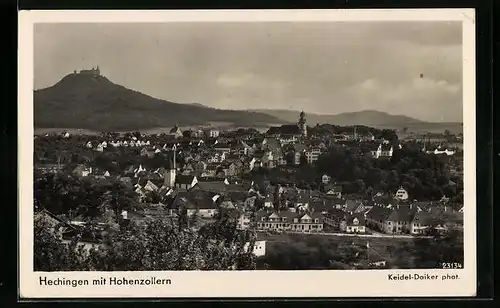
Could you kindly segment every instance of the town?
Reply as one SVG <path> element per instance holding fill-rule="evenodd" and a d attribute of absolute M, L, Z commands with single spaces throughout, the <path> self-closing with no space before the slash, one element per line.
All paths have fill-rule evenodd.
<path fill-rule="evenodd" d="M 34 156 L 35 174 L 35 219 L 44 217 L 51 221 L 53 234 L 62 241 L 91 249 L 102 244 L 113 225 L 123 237 L 128 231 L 122 227 L 130 224 L 147 228 L 159 221 L 168 221 L 177 226 L 184 215 L 187 226 L 199 231 L 224 215 L 230 218 L 238 232 L 253 231 L 256 237 L 244 241 L 257 261 L 257 268 L 270 269 L 321 268 L 321 265 L 281 265 L 275 248 L 293 246 L 294 241 L 305 241 L 315 238 L 323 245 L 330 239 L 340 240 L 330 249 L 337 251 L 354 245 L 359 251 L 341 260 L 331 256 L 326 262 L 343 266 L 326 266 L 326 268 L 349 268 L 418 266 L 414 264 L 402 265 L 391 259 L 401 247 L 431 242 L 450 234 L 463 233 L 463 166 L 462 135 L 449 132 L 419 134 L 407 130 L 380 129 L 359 125 L 344 127 L 319 123 L 308 127 L 306 114 L 302 111 L 297 117 L 297 124 L 275 126 L 263 131 L 251 128 L 222 129 L 214 127 L 186 128 L 176 125 L 167 133 L 147 134 L 138 132 L 87 134 L 69 131 L 36 135 Z M 446 260 L 419 259 L 418 263 L 428 263 L 431 268 L 442 262 L 463 262 L 463 247 L 452 247 L 453 251 L 445 252 Z M 90 227 L 93 231 L 90 236 L 80 235 Z M 297 251 L 285 252 L 298 259 Z"/>

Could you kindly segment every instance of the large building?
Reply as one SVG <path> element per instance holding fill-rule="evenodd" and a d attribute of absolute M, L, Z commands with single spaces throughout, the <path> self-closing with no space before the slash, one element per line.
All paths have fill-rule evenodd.
<path fill-rule="evenodd" d="M 100 76 L 100 70 L 98 65 L 95 69 L 94 66 L 92 69 L 88 70 L 80 70 L 79 74 L 89 75 Z"/>
<path fill-rule="evenodd" d="M 307 125 L 305 115 L 306 114 L 302 111 L 299 116 L 298 124 L 294 125 L 293 124 L 289 125 L 284 125 L 277 127 L 270 127 L 266 134 L 270 136 L 278 138 L 283 143 L 288 143 L 297 141 L 300 137 L 307 137 Z"/>

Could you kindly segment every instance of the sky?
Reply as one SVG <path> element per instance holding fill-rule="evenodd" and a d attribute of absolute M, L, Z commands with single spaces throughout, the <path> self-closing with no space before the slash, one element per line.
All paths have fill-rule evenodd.
<path fill-rule="evenodd" d="M 460 22 L 357 22 L 344 22 L 214 22 L 156 23 L 144 24 L 88 23 L 84 24 L 68 23 L 36 24 L 34 42 L 34 84 L 36 89 L 52 86 L 69 73 L 99 65 L 102 74 L 113 82 L 154 97 L 180 103 L 200 103 L 211 107 L 227 109 L 290 109 L 322 114 L 375 110 L 404 115 L 431 122 L 462 122 L 462 28 Z"/>

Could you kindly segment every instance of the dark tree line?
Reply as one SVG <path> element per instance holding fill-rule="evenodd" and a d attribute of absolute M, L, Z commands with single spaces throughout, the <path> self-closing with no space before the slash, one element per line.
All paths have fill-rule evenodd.
<path fill-rule="evenodd" d="M 116 213 L 133 208 L 135 204 L 134 200 L 134 193 L 120 182 L 116 181 L 102 183 L 81 179 L 75 176 L 63 174 L 62 175 L 48 174 L 35 174 L 34 193 L 34 206 L 38 209 L 45 209 L 56 215 L 64 215 L 81 216 L 85 218 L 93 218 L 98 217 L 104 213 L 106 209 L 110 209 Z"/>
<path fill-rule="evenodd" d="M 47 220 L 41 216 L 36 216 L 34 223 L 34 266 L 37 271 L 138 271 L 175 270 L 250 270 L 255 269 L 255 257 L 252 252 L 255 236 L 252 231 L 237 231 L 235 221 L 221 216 L 214 222 L 199 228 L 195 228 L 185 223 L 169 219 L 154 219 L 143 225 L 137 224 L 132 221 L 118 221 L 122 225 L 117 229 L 109 228 L 101 232 L 102 242 L 99 247 L 85 248 L 78 241 L 80 235 L 76 235 L 68 242 L 63 242 L 56 234 Z"/>
<path fill-rule="evenodd" d="M 457 263 L 463 265 L 464 259 L 463 234 L 461 230 L 451 229 L 445 234 L 434 232 L 432 238 L 417 238 L 409 241 L 395 242 L 389 239 L 385 244 L 383 239 L 376 245 L 378 253 L 366 246 L 366 242 L 355 240 L 351 238 L 330 238 L 323 236 L 290 236 L 290 239 L 282 241 L 268 241 L 265 257 L 257 259 L 257 269 L 290 270 L 338 269 L 369 268 L 368 262 L 381 258 L 387 261 L 387 267 L 408 269 L 417 268 L 425 268 L 429 269 L 442 267 L 442 263 Z"/>

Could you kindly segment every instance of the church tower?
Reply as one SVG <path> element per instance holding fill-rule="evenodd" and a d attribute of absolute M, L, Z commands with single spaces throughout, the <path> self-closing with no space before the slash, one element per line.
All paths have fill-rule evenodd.
<path fill-rule="evenodd" d="M 298 124 L 299 128 L 301 132 L 304 137 L 307 137 L 307 126 L 305 116 L 305 114 L 303 110 L 300 114 L 300 116 Z"/>
<path fill-rule="evenodd" d="M 168 187 L 172 188 L 175 186 L 176 172 L 176 145 L 174 145 L 172 149 L 173 153 L 173 160 L 169 167 L 165 172 L 164 181 L 164 185 Z"/>

